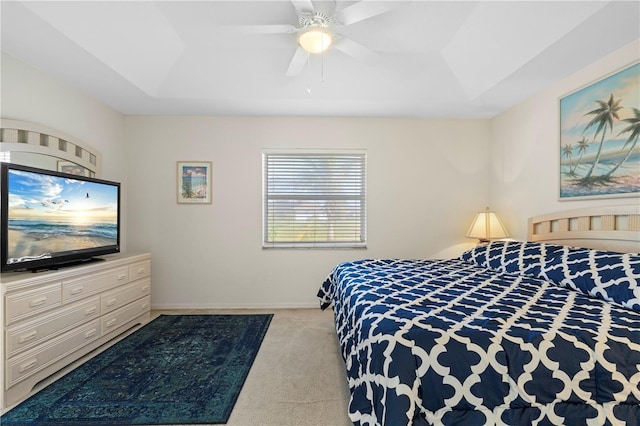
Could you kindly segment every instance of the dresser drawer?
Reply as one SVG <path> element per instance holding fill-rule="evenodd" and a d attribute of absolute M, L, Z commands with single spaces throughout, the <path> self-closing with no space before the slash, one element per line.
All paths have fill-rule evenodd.
<path fill-rule="evenodd" d="M 143 296 L 150 294 L 150 279 L 147 278 L 111 291 L 105 293 L 100 296 L 101 300 L 101 311 L 103 315 L 124 306 L 129 303 Z"/>
<path fill-rule="evenodd" d="M 100 316 L 100 300 L 97 296 L 92 299 L 69 306 L 41 316 L 34 320 L 25 324 L 19 326 L 8 328 L 6 334 L 6 356 L 10 358 L 25 350 L 32 348 L 45 340 L 65 332 L 76 326 Z"/>
<path fill-rule="evenodd" d="M 6 296 L 6 323 L 10 324 L 38 313 L 46 311 L 55 307 L 61 306 L 62 301 L 61 294 L 61 283 L 55 283 L 32 290 L 11 294 Z"/>
<path fill-rule="evenodd" d="M 129 279 L 129 270 L 127 266 L 120 268 L 72 280 L 63 281 L 63 292 L 64 304 L 87 297 L 118 286 L 128 283 Z"/>
<path fill-rule="evenodd" d="M 129 304 L 102 317 L 102 334 L 103 336 L 114 331 L 131 320 L 141 315 L 150 310 L 150 296 L 146 296 Z"/>
<path fill-rule="evenodd" d="M 85 325 L 46 342 L 20 355 L 8 360 L 6 374 L 6 387 L 8 388 L 34 374 L 59 360 L 83 346 L 99 338 L 100 334 L 99 330 L 100 324 L 99 318 Z"/>
<path fill-rule="evenodd" d="M 130 281 L 133 281 L 150 276 L 150 261 L 149 260 L 137 263 L 136 263 L 129 266 L 129 275 Z"/>

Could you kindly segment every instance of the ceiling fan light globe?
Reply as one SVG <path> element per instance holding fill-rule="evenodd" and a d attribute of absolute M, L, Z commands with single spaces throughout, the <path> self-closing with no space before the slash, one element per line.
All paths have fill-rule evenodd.
<path fill-rule="evenodd" d="M 298 40 L 299 45 L 308 52 L 314 54 L 318 54 L 324 52 L 331 46 L 333 39 L 333 35 L 324 29 L 317 27 L 312 27 L 300 33 Z"/>

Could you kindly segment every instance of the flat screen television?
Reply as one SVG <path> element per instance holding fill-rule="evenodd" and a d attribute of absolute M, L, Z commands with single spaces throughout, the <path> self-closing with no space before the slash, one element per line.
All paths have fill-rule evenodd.
<path fill-rule="evenodd" d="M 0 229 L 1 271 L 53 269 L 71 264 L 93 260 L 95 256 L 120 252 L 120 183 L 8 163 L 2 163 L 0 175 Z"/>

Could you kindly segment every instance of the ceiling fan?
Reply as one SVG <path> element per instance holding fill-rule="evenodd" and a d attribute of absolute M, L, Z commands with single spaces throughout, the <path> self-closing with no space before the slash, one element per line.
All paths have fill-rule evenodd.
<path fill-rule="evenodd" d="M 310 54 L 321 54 L 331 48 L 337 49 L 350 56 L 363 61 L 368 61 L 376 57 L 376 53 L 351 39 L 346 37 L 338 32 L 339 28 L 347 26 L 387 12 L 398 7 L 401 2 L 394 1 L 383 2 L 375 0 L 362 0 L 338 10 L 334 8 L 334 12 L 329 14 L 315 9 L 311 0 L 291 0 L 299 20 L 298 26 L 289 24 L 271 25 L 250 25 L 237 27 L 243 34 L 281 34 L 286 33 L 297 34 L 298 46 L 286 72 L 286 76 L 296 76 L 300 74 L 308 60 Z"/>

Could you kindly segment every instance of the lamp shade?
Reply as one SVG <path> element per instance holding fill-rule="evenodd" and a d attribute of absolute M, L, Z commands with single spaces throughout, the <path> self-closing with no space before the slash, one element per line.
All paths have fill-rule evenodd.
<path fill-rule="evenodd" d="M 477 238 L 481 241 L 487 241 L 495 239 L 505 238 L 509 236 L 508 232 L 498 217 L 495 212 L 490 211 L 487 209 L 486 211 L 477 213 L 467 233 L 466 237 L 473 238 Z"/>
<path fill-rule="evenodd" d="M 319 26 L 311 26 L 299 34 L 298 41 L 299 45 L 305 50 L 310 53 L 316 54 L 324 52 L 332 45 L 333 37 L 331 33 Z"/>

